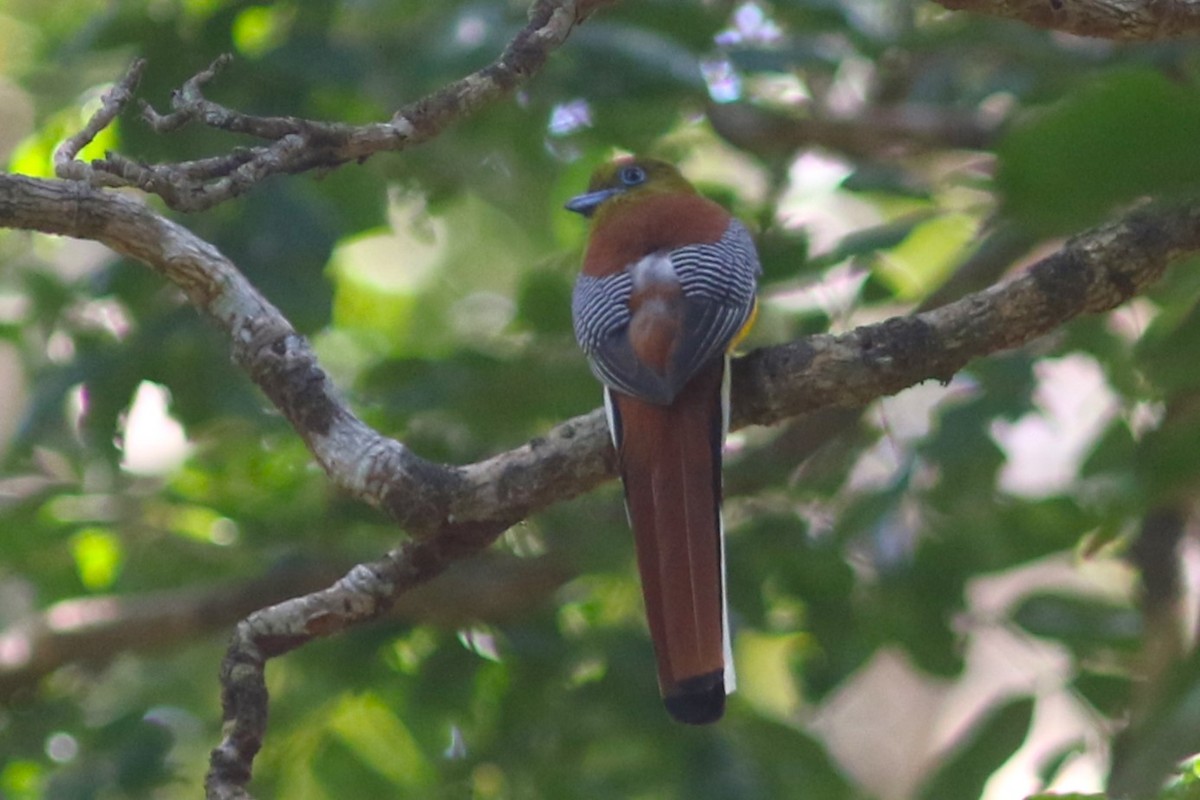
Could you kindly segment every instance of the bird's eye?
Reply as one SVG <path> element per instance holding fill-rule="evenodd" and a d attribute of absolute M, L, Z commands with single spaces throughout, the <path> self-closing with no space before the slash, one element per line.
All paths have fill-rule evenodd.
<path fill-rule="evenodd" d="M 634 165 L 624 167 L 620 170 L 619 177 L 622 183 L 627 186 L 634 186 L 643 183 L 646 179 L 646 172 L 642 167 Z"/>

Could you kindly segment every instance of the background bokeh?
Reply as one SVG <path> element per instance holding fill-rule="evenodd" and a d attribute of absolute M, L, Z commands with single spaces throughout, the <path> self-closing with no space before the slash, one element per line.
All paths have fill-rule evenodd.
<path fill-rule="evenodd" d="M 1198 273 L 1193 257 L 1142 298 L 963 371 L 854 411 L 833 410 L 731 437 L 726 476 L 731 596 L 741 685 L 722 724 L 698 731 L 672 724 L 660 708 L 619 488 L 614 484 L 533 517 L 388 618 L 270 663 L 271 725 L 253 784 L 258 796 L 285 798 L 1017 798 L 1044 790 L 1100 792 L 1115 752 L 1139 754 L 1132 782 L 1154 788 L 1200 745 L 1200 672 L 1185 654 L 1196 624 L 1191 581 L 1157 575 L 1141 593 L 1138 572 L 1179 548 L 1186 578 L 1200 567 L 1190 516 L 1200 467 Z M 367 421 L 432 459 L 463 464 L 512 447 L 598 405 L 600 393 L 570 335 L 569 296 L 586 226 L 561 208 L 597 164 L 620 150 L 664 156 L 760 232 L 763 312 L 747 349 L 907 313 L 988 285 L 1145 195 L 1171 200 L 1200 183 L 1200 49 L 1185 43 L 1115 45 L 895 0 L 777 0 L 773 2 L 623 2 L 592 17 L 511 100 L 492 105 L 420 148 L 325 173 L 275 179 L 211 211 L 177 218 L 226 253 L 314 344 L 324 366 Z M 401 540 L 382 515 L 335 493 L 282 419 L 230 362 L 227 344 L 160 277 L 93 244 L 0 230 L 0 798 L 195 798 L 219 727 L 217 668 L 240 601 L 310 588 Z M 139 95 L 162 110 L 172 89 L 227 50 L 237 58 L 206 90 L 211 98 L 242 111 L 367 123 L 489 62 L 524 23 L 525 5 L 503 0 L 6 0 L 0 7 L 0 157 L 11 171 L 49 177 L 53 147 L 78 127 L 136 55 L 149 60 Z M 179 160 L 228 151 L 246 141 L 196 126 L 159 136 L 128 112 L 93 145 L 145 160 Z M 1185 766 L 1170 796 L 1196 790 Z"/>

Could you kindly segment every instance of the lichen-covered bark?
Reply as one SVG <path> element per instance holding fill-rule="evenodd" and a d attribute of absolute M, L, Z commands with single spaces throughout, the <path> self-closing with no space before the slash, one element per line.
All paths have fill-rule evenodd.
<path fill-rule="evenodd" d="M 946 8 L 1014 19 L 1033 26 L 1077 35 L 1121 41 L 1151 41 L 1200 36 L 1200 4 L 1189 0 L 934 0 Z"/>

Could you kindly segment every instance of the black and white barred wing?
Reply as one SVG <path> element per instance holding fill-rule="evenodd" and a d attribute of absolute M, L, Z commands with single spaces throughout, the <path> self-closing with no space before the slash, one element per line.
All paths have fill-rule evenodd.
<path fill-rule="evenodd" d="M 724 353 L 749 321 L 754 309 L 757 281 L 761 268 L 750 234 L 740 222 L 733 220 L 723 237 L 715 243 L 688 246 L 672 251 L 670 258 L 681 284 L 684 301 L 683 335 L 672 357 L 672 371 L 678 378 L 680 387 L 705 365 Z"/>
<path fill-rule="evenodd" d="M 740 222 L 734 220 L 720 240 L 713 243 L 684 246 L 663 255 L 680 286 L 682 301 L 682 326 L 665 374 L 660 374 L 637 358 L 629 341 L 630 299 L 634 286 L 633 268 L 601 278 L 582 275 L 574 287 L 573 308 L 575 334 L 597 378 L 612 389 L 653 403 L 667 404 L 703 366 L 724 353 L 750 317 L 754 307 L 757 278 L 761 270 L 750 234 Z"/>

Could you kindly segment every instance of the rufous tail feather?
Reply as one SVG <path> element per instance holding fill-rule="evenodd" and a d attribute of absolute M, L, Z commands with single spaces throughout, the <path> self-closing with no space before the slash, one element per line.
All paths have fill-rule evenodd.
<path fill-rule="evenodd" d="M 635 537 L 638 563 L 649 626 L 655 649 L 660 687 L 668 710 L 677 720 L 695 725 L 716 721 L 723 713 L 726 695 L 733 687 L 725 597 L 721 510 L 721 449 L 725 430 L 726 360 L 718 359 L 695 375 L 669 406 L 651 404 L 614 392 L 608 400 L 610 422 L 618 452 L 630 521 Z"/>

